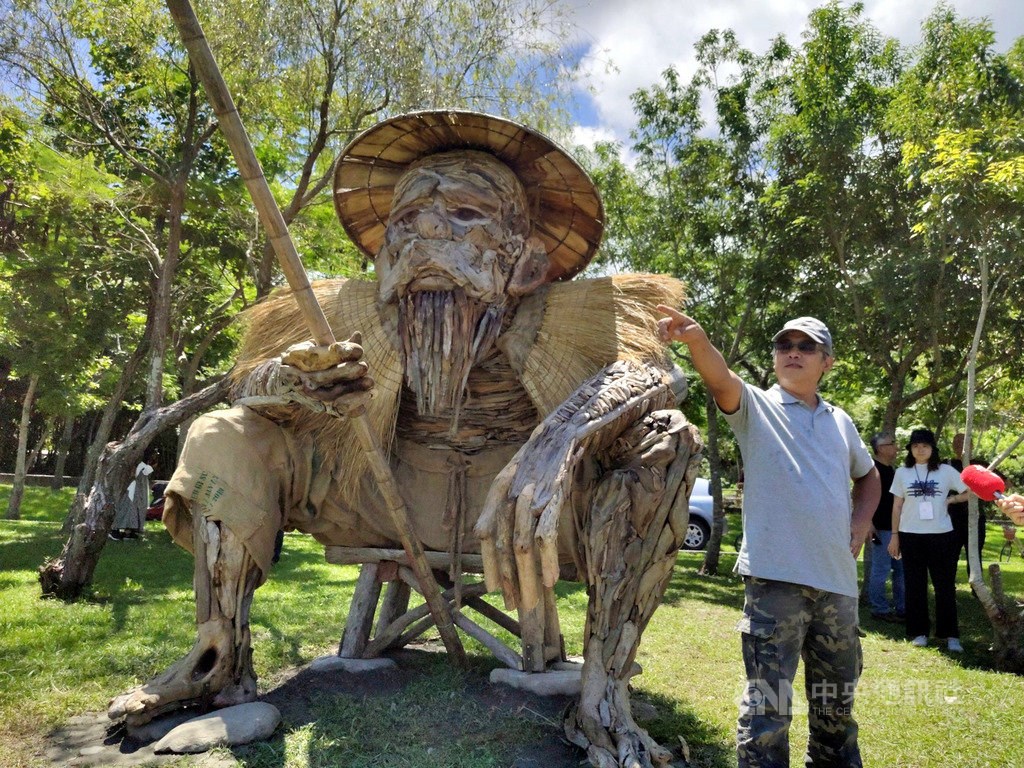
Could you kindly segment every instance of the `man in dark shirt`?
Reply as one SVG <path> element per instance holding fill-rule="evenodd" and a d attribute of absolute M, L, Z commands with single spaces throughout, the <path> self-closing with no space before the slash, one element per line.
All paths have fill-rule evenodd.
<path fill-rule="evenodd" d="M 893 496 L 889 491 L 895 471 L 892 465 L 898 451 L 893 434 L 877 433 L 870 440 L 875 465 L 881 480 L 881 497 L 872 519 L 872 541 L 871 564 L 868 587 L 869 606 L 872 618 L 889 621 L 902 621 L 905 613 L 904 580 L 902 561 L 891 558 L 887 548 L 892 535 L 892 518 Z M 887 599 L 886 583 L 891 573 L 892 584 L 892 603 Z"/>

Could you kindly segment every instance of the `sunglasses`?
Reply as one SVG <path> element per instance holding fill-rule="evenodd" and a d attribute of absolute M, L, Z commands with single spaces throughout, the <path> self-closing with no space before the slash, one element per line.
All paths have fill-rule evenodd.
<path fill-rule="evenodd" d="M 793 350 L 794 348 L 805 354 L 810 354 L 816 352 L 819 347 L 818 343 L 811 340 L 804 340 L 797 342 L 793 342 L 787 339 L 782 339 L 777 341 L 773 342 L 773 347 L 776 352 L 787 353 Z"/>

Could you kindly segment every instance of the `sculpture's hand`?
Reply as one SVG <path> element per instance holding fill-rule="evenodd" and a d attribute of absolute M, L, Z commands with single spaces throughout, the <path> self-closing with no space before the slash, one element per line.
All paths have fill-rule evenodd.
<path fill-rule="evenodd" d="M 582 459 L 610 448 L 617 439 L 650 412 L 673 404 L 674 397 L 664 372 L 647 365 L 619 362 L 612 365 L 587 381 L 561 406 L 542 422 L 506 468 L 495 479 L 476 527 L 485 559 L 485 572 L 490 589 L 501 588 L 510 604 L 529 603 L 534 596 L 527 594 L 528 580 L 522 572 L 524 568 L 536 570 L 539 564 L 545 586 L 552 586 L 558 578 L 557 534 L 559 522 L 577 467 Z"/>
<path fill-rule="evenodd" d="M 355 333 L 346 341 L 333 343 L 327 346 L 321 346 L 309 341 L 293 345 L 284 352 L 280 359 L 279 377 L 282 393 L 290 392 L 332 405 L 336 410 L 343 411 L 364 403 L 368 398 L 374 382 L 367 374 L 368 366 L 361 360 L 363 353 L 360 334 Z"/>

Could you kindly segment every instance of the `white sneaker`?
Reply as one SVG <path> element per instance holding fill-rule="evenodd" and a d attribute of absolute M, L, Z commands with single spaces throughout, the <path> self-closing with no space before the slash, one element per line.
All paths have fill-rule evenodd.
<path fill-rule="evenodd" d="M 952 637 L 948 638 L 947 645 L 949 652 L 960 653 L 964 650 L 959 639 Z"/>
<path fill-rule="evenodd" d="M 926 647 L 928 642 L 928 637 L 924 635 L 920 635 L 913 638 L 911 642 L 912 646 L 922 647 Z"/>

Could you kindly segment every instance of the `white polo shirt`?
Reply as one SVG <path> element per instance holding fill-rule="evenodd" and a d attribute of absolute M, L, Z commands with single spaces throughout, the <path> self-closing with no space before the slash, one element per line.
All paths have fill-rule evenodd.
<path fill-rule="evenodd" d="M 851 553 L 851 478 L 861 478 L 873 469 L 873 461 L 848 414 L 819 398 L 814 410 L 776 384 L 766 391 L 744 382 L 738 411 L 723 415 L 735 433 L 744 461 L 743 541 L 736 568 L 740 574 L 788 582 L 855 597 L 859 594 L 855 559 Z"/>

